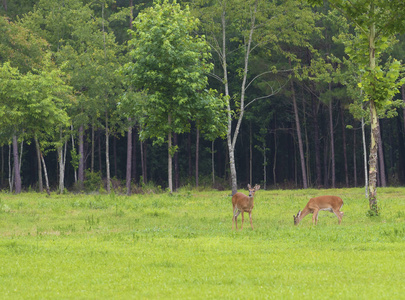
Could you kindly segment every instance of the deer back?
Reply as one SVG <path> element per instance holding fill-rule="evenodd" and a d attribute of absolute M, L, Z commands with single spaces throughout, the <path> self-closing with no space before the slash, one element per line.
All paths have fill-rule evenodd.
<path fill-rule="evenodd" d="M 330 209 L 339 210 L 343 205 L 343 201 L 340 197 L 336 196 L 328 195 L 323 195 L 325 196 L 320 196 L 312 198 L 311 198 L 307 204 L 306 208 L 308 208 L 313 211 L 313 208 L 317 208 L 321 210 Z"/>

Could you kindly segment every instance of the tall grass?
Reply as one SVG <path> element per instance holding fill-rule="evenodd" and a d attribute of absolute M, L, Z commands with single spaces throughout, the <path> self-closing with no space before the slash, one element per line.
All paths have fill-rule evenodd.
<path fill-rule="evenodd" d="M 0 299 L 204 299 L 267 299 L 398 299 L 403 298 L 405 277 L 405 188 L 384 188 L 377 192 L 382 210 L 381 217 L 367 217 L 368 203 L 361 189 L 270 191 L 260 190 L 256 193 L 252 232 L 247 215 L 243 231 L 232 231 L 232 213 L 230 192 L 184 190 L 172 195 L 166 194 L 135 195 L 130 197 L 114 195 L 54 195 L 50 197 L 32 192 L 15 196 L 0 192 Z M 341 226 L 333 213 L 320 212 L 318 226 L 312 226 L 311 215 L 304 218 L 298 226 L 294 226 L 292 215 L 305 206 L 309 198 L 324 194 L 340 195 L 345 203 L 342 209 L 345 213 Z"/>

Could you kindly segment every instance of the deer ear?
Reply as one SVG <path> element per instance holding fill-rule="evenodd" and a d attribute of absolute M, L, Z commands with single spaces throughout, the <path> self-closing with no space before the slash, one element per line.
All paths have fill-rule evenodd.
<path fill-rule="evenodd" d="M 248 189 L 251 189 L 251 185 L 249 184 L 247 185 Z"/>
<path fill-rule="evenodd" d="M 261 189 L 260 188 L 260 185 L 256 185 L 255 188 L 257 190 Z"/>

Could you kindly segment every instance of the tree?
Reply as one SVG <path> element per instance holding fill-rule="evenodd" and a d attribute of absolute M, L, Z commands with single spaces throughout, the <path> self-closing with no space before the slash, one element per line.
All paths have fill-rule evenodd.
<path fill-rule="evenodd" d="M 222 82 L 224 93 L 230 100 L 227 108 L 228 112 L 228 123 L 227 142 L 229 154 L 229 163 L 231 174 L 232 195 L 237 192 L 237 178 L 235 152 L 238 136 L 247 107 L 261 99 L 266 99 L 278 93 L 286 82 L 285 78 L 279 81 L 275 79 L 277 72 L 277 66 L 268 59 L 276 53 L 284 52 L 279 45 L 283 43 L 293 43 L 297 37 L 301 42 L 301 36 L 306 34 L 313 23 L 313 18 L 310 10 L 297 1 L 293 0 L 285 1 L 282 4 L 276 1 L 248 0 L 233 1 L 223 0 L 212 1 L 212 6 L 201 9 L 205 29 L 209 34 L 211 47 L 218 56 L 222 75 L 212 74 L 212 76 Z M 256 70 L 250 64 L 262 54 L 267 57 Z M 249 94 L 247 89 L 262 88 L 262 93 L 253 98 Z M 206 1 L 202 0 L 200 4 L 204 7 Z"/>
<path fill-rule="evenodd" d="M 134 89 L 146 91 L 148 95 L 144 100 L 134 104 L 142 116 L 139 120 L 141 126 L 140 139 L 153 138 L 159 143 L 166 141 L 168 146 L 168 189 L 173 192 L 172 173 L 172 158 L 177 149 L 172 144 L 172 133 L 181 133 L 189 130 L 189 120 L 193 118 L 191 114 L 199 102 L 210 95 L 205 89 L 208 82 L 206 74 L 212 69 L 212 65 L 208 62 L 210 58 L 209 47 L 203 36 L 192 35 L 199 23 L 198 19 L 192 17 L 188 6 L 183 11 L 177 2 L 170 3 L 166 0 L 162 3 L 158 2 L 151 8 L 145 9 L 134 21 L 135 30 L 130 43 L 132 47 L 131 54 L 133 61 L 125 65 L 125 71 L 128 75 Z"/>
<path fill-rule="evenodd" d="M 104 16 L 104 10 L 108 1 L 104 1 L 86 4 L 79 0 L 69 0 L 62 3 L 46 0 L 41 0 L 32 12 L 23 19 L 23 25 L 30 28 L 50 41 L 52 50 L 55 54 L 57 64 L 62 67 L 69 76 L 69 84 L 73 86 L 76 94 L 76 101 L 69 111 L 72 116 L 72 125 L 78 136 L 78 178 L 79 188 L 83 187 L 85 166 L 84 139 L 85 131 L 91 122 L 94 127 L 97 122 L 100 127 L 104 127 L 106 138 L 106 155 L 107 191 L 110 192 L 109 152 L 109 137 L 117 119 L 113 117 L 116 105 L 118 75 L 115 71 L 118 67 L 119 53 L 120 49 L 115 41 L 115 35 L 108 30 L 108 21 Z M 96 19 L 91 4 L 96 8 L 101 8 L 101 17 Z"/>
<path fill-rule="evenodd" d="M 10 133 L 13 147 L 14 161 L 15 191 L 17 193 L 21 192 L 21 182 L 18 149 L 18 137 L 23 133 L 24 129 L 21 125 L 24 120 L 19 118 L 20 114 L 27 113 L 26 108 L 27 94 L 34 92 L 23 84 L 17 84 L 21 78 L 27 81 L 25 75 L 33 70 L 42 68 L 47 45 L 46 41 L 40 38 L 31 31 L 19 25 L 8 21 L 5 17 L 0 17 L 0 29 L 2 33 L 0 37 L 0 63 L 8 62 L 4 67 L 5 73 L 4 72 L 3 94 L 0 100 L 9 108 L 12 107 L 11 111 L 6 111 L 8 118 L 2 121 L 3 125 L 11 127 Z M 28 88 L 28 90 L 23 89 Z"/>
<path fill-rule="evenodd" d="M 369 203 L 370 211 L 374 214 L 378 214 L 379 210 L 377 202 L 377 191 L 376 187 L 377 177 L 377 153 L 379 141 L 379 136 L 378 115 L 377 110 L 390 104 L 394 95 L 399 92 L 398 88 L 405 82 L 405 79 L 400 81 L 398 80 L 400 73 L 400 63 L 394 59 L 385 69 L 380 66 L 381 54 L 388 48 L 391 36 L 405 31 L 405 2 L 401 1 L 369 0 L 358 0 L 354 1 L 336 0 L 329 0 L 330 4 L 341 12 L 358 29 L 361 51 L 357 52 L 351 51 L 347 47 L 349 57 L 358 63 L 362 73 L 362 80 L 359 85 L 364 93 L 364 100 L 369 103 L 371 131 L 371 139 L 369 159 L 369 173 L 370 177 L 369 194 Z M 311 3 L 321 5 L 324 1 L 322 0 L 307 0 Z M 368 55 L 361 55 L 365 53 Z"/>
<path fill-rule="evenodd" d="M 10 66 L 9 63 L 6 63 L 0 67 L 2 76 L 1 77 L 3 84 L 0 90 L 0 98 L 3 113 L 1 117 L 0 127 L 5 127 L 14 128 L 14 132 L 22 132 L 25 138 L 34 138 L 36 141 L 39 159 L 39 166 L 43 162 L 41 148 L 38 141 L 39 136 L 44 142 L 54 137 L 54 133 L 59 131 L 60 128 L 68 126 L 68 117 L 65 108 L 67 104 L 62 98 L 67 94 L 69 89 L 61 78 L 60 71 L 52 67 L 50 63 L 42 70 L 37 75 L 30 72 L 23 74 L 19 73 L 17 69 Z M 19 175 L 18 154 L 14 149 L 14 169 L 16 189 L 16 194 L 21 191 L 21 180 Z M 16 149 L 17 135 L 14 133 L 12 138 L 13 148 Z M 47 183 L 47 190 L 49 194 L 49 186 Z"/>
<path fill-rule="evenodd" d="M 217 95 L 215 90 L 210 90 L 196 105 L 192 113 L 192 118 L 196 124 L 196 157 L 195 172 L 196 188 L 199 184 L 199 145 L 200 131 L 205 138 L 213 142 L 218 137 L 225 138 L 227 130 L 227 113 L 226 108 L 228 99 L 222 95 Z"/>

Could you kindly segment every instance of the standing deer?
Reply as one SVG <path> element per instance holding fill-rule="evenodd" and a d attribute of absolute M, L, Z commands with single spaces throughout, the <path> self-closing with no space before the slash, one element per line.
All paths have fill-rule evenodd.
<path fill-rule="evenodd" d="M 250 223 L 253 231 L 252 218 L 252 210 L 254 206 L 254 195 L 256 191 L 260 189 L 260 185 L 256 185 L 252 188 L 250 184 L 248 184 L 249 194 L 249 196 L 246 196 L 245 194 L 238 192 L 233 195 L 232 200 L 233 210 L 232 227 L 232 231 L 234 227 L 234 222 L 237 231 L 237 217 L 238 217 L 241 212 L 242 214 L 242 219 L 241 230 L 243 229 L 244 217 L 244 212 L 248 212 L 249 213 Z"/>
<path fill-rule="evenodd" d="M 326 211 L 333 212 L 337 216 L 339 224 L 341 224 L 342 218 L 344 213 L 340 211 L 340 210 L 343 205 L 343 201 L 340 197 L 327 195 L 328 196 L 322 196 L 311 198 L 303 210 L 298 212 L 297 216 L 293 215 L 294 219 L 294 225 L 298 225 L 301 220 L 307 215 L 311 213 L 313 214 L 312 220 L 317 226 L 318 218 L 318 214 L 321 209 Z"/>

